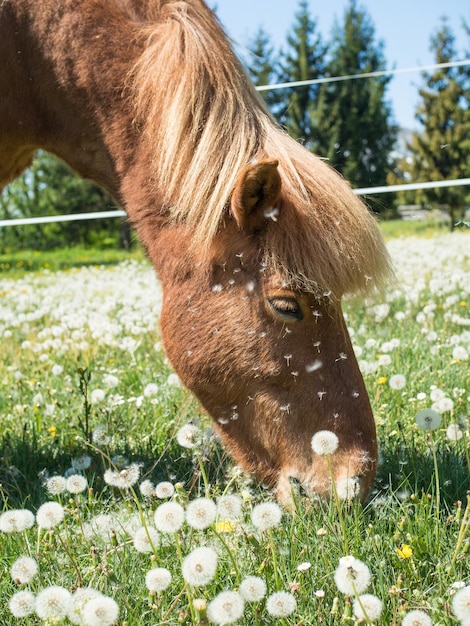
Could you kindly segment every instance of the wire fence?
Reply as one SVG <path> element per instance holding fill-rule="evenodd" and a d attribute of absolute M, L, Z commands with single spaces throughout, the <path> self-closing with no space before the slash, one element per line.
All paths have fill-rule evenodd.
<path fill-rule="evenodd" d="M 470 58 L 459 61 L 387 70 L 332 77 L 326 77 L 307 80 L 273 84 L 255 87 L 259 91 L 265 91 L 342 81 L 378 77 L 388 75 L 394 75 L 411 72 L 435 70 L 470 65 Z M 15 218 L 0 220 L 0 227 L 28 225 L 90 220 L 108 218 L 126 217 L 126 212 L 122 210 L 115 210 L 111 211 L 94 212 L 75 214 L 31 217 L 27 218 Z M 424 189 L 470 185 L 470 178 L 412 183 L 356 189 L 351 190 L 358 195 L 365 196 L 402 191 L 410 191 Z"/>
<path fill-rule="evenodd" d="M 0 220 L 0 228 L 9 226 L 30 225 L 99 219 L 108 218 L 126 217 L 126 212 L 122 210 L 115 210 L 111 211 L 95 212 L 64 215 L 42 216 L 27 218 L 15 218 L 4 220 Z M 354 189 L 351 190 L 357 195 L 366 196 L 401 191 L 410 191 L 433 188 L 442 188 L 454 186 L 470 186 L 470 178 L 459 179 L 429 182 L 413 183 Z"/>

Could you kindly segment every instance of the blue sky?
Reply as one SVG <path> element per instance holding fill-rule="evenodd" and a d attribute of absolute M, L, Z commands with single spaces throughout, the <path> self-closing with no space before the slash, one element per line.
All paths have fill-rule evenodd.
<path fill-rule="evenodd" d="M 470 25 L 470 7 L 466 0 L 362 0 L 361 5 L 367 10 L 375 26 L 377 38 L 384 41 L 388 69 L 412 67 L 434 63 L 433 55 L 429 50 L 430 36 L 440 24 L 440 18 L 445 14 L 456 36 L 460 59 L 470 57 L 470 40 L 461 27 L 463 17 Z M 217 9 L 217 13 L 227 32 L 233 39 L 243 46 L 251 40 L 261 25 L 268 32 L 276 49 L 283 46 L 286 39 L 286 34 L 294 23 L 299 4 L 298 0 L 224 0 L 212 0 L 208 3 Z M 419 99 L 417 89 L 422 83 L 419 71 L 394 77 L 390 84 L 388 96 L 392 104 L 395 119 L 403 128 L 417 128 L 414 113 Z M 319 30 L 325 39 L 329 39 L 335 19 L 341 20 L 348 0 L 309 0 L 311 18 L 316 18 Z M 467 57 L 462 52 L 467 49 Z"/>

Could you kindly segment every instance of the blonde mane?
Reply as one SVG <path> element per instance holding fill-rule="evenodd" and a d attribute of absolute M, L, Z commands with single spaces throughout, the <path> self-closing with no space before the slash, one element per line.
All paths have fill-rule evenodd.
<path fill-rule="evenodd" d="M 196 245 L 207 251 L 222 225 L 236 181 L 242 169 L 252 160 L 266 157 L 278 159 L 282 182 L 279 220 L 268 225 L 265 243 L 265 261 L 297 288 L 315 292 L 329 290 L 340 293 L 364 290 L 372 284 L 377 285 L 390 274 L 389 260 L 375 221 L 344 180 L 323 162 L 292 139 L 275 123 L 232 50 L 228 40 L 212 11 L 200 0 L 149 0 L 145 22 L 137 35 L 145 39 L 145 49 L 133 72 L 137 123 L 142 125 L 149 151 L 154 157 L 152 168 L 154 183 L 162 195 L 163 210 L 176 222 L 186 224 L 192 231 Z"/>

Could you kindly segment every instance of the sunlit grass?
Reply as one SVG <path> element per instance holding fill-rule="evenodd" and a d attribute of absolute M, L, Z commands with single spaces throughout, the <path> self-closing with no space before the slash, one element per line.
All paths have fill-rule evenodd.
<path fill-rule="evenodd" d="M 0 598 L 5 624 L 71 623 L 65 619 L 44 621 L 33 615 L 16 621 L 7 607 L 14 593 L 27 588 L 35 594 L 54 584 L 70 591 L 89 586 L 118 602 L 118 624 L 139 625 L 207 623 L 207 605 L 223 590 L 239 590 L 244 577 L 257 576 L 265 581 L 268 595 L 284 590 L 293 596 L 297 608 L 286 618 L 269 614 L 266 599 L 246 603 L 239 624 L 331 624 L 360 623 L 353 613 L 354 595 L 346 596 L 335 585 L 334 574 L 346 550 L 371 570 L 367 592 L 381 599 L 384 611 L 372 623 L 398 626 L 407 612 L 418 608 L 442 626 L 459 624 L 450 604 L 458 588 L 470 583 L 469 560 L 470 543 L 469 472 L 470 233 L 426 239 L 391 240 L 390 247 L 402 288 L 390 292 L 384 300 L 346 304 L 346 317 L 377 420 L 381 460 L 373 491 L 367 504 L 314 503 L 297 496 L 295 516 L 284 510 L 280 524 L 261 531 L 250 516 L 258 502 L 271 502 L 273 496 L 234 468 L 192 396 L 179 385 L 161 349 L 156 323 L 160 298 L 159 287 L 146 260 L 105 267 L 98 261 L 82 269 L 27 273 L 3 272 L 0 282 L 1 312 L 0 413 L 1 417 L 0 478 L 3 511 L 25 508 L 36 513 L 43 503 L 54 500 L 64 507 L 64 519 L 50 529 L 34 526 L 22 532 L 0 532 Z M 176 487 L 169 499 L 185 507 L 199 496 L 216 500 L 227 492 L 241 499 L 241 514 L 232 520 L 219 516 L 201 531 L 186 522 L 174 534 L 161 534 L 149 552 L 139 552 L 134 541 L 137 528 L 155 528 L 154 511 L 165 501 L 149 494 L 162 480 Z M 193 586 L 183 578 L 182 560 L 198 546 L 212 546 L 218 558 L 215 576 L 204 586 Z M 86 478 L 88 488 L 75 494 L 67 490 L 55 495 L 47 491 L 47 479 L 76 473 Z M 28 583 L 14 583 L 10 574 L 11 565 L 21 556 L 34 557 L 40 570 Z M 170 571 L 171 581 L 166 589 L 150 594 L 145 582 L 147 571 L 159 567 Z M 175 434 L 188 421 L 198 426 L 200 435 L 194 448 L 180 447 Z M 132 467 L 138 464 L 140 476 L 131 486 L 112 487 L 105 478 Z M 432 408 L 441 415 L 440 427 L 427 433 L 415 421 L 420 410 Z"/>

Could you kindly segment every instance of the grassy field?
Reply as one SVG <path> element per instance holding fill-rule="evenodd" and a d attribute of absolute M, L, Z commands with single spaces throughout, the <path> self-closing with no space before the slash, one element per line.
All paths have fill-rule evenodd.
<path fill-rule="evenodd" d="M 470 430 L 470 232 L 412 235 L 411 226 L 400 224 L 385 233 L 399 280 L 383 300 L 345 303 L 347 322 L 376 415 L 382 457 L 373 491 L 364 507 L 352 502 L 315 504 L 298 498 L 296 516 L 278 508 L 271 494 L 233 467 L 193 398 L 180 385 L 161 350 L 157 327 L 161 293 L 153 272 L 140 251 L 130 257 L 102 257 L 98 253 L 69 251 L 55 255 L 18 255 L 0 258 L 0 330 L 2 357 L 0 364 L 0 496 L 0 624 L 115 624 L 136 626 L 218 623 L 304 625 L 368 624 L 405 626 L 469 624 L 470 606 Z M 195 439 L 185 443 L 180 428 L 197 428 Z M 268 507 L 262 519 L 272 521 L 269 528 L 259 523 L 260 504 Z M 171 517 L 161 519 L 169 502 Z"/>

